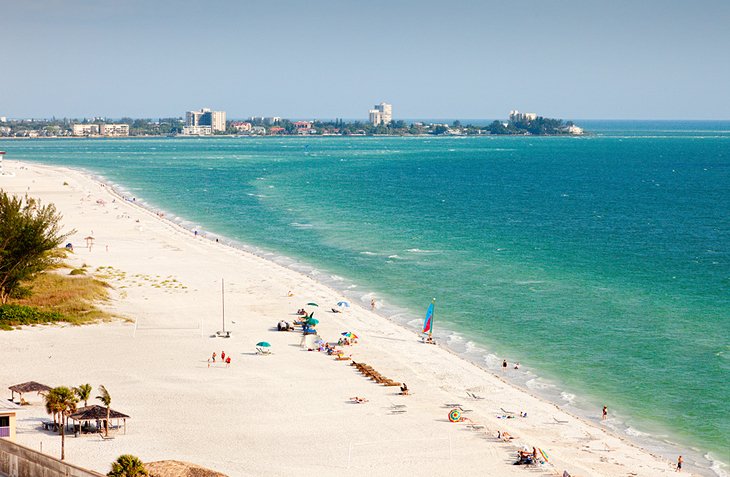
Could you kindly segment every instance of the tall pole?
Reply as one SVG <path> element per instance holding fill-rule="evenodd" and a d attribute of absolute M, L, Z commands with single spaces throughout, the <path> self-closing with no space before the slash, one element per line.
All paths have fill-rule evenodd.
<path fill-rule="evenodd" d="M 223 328 L 223 332 L 225 332 L 225 307 L 224 286 L 224 280 L 222 277 L 221 281 L 222 299 L 222 312 Z"/>
<path fill-rule="evenodd" d="M 429 332 L 429 337 L 433 336 L 432 335 L 433 328 L 435 316 L 435 305 L 436 299 L 435 296 L 432 300 L 433 310 L 431 320 L 431 326 Z"/>

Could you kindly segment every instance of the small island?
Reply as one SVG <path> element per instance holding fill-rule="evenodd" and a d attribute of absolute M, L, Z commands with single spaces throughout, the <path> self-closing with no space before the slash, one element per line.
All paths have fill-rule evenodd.
<path fill-rule="evenodd" d="M 521 113 L 514 109 L 510 114 L 508 122 L 503 122 L 496 120 L 490 124 L 487 128 L 490 134 L 497 135 L 584 135 L 584 130 L 576 125 L 571 121 L 565 122 L 559 119 L 546 118 L 539 116 L 535 113 Z"/>

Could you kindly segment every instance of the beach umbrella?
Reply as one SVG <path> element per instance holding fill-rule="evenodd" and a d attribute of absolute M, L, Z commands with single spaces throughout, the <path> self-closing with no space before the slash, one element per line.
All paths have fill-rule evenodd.
<path fill-rule="evenodd" d="M 346 301 L 341 301 L 337 303 L 337 306 L 343 308 L 348 308 L 350 307 L 350 303 Z"/>
<path fill-rule="evenodd" d="M 306 304 L 309 306 L 313 306 L 318 307 L 318 304 L 313 302 L 310 302 Z"/>
<path fill-rule="evenodd" d="M 351 332 L 347 331 L 347 332 L 340 333 L 344 336 L 348 338 L 354 339 L 358 339 L 358 336 L 355 334 Z"/>
<path fill-rule="evenodd" d="M 448 417 L 451 422 L 460 422 L 461 420 L 461 411 L 458 409 L 452 409 L 449 413 Z"/>
<path fill-rule="evenodd" d="M 270 343 L 262 341 L 256 344 L 257 347 L 271 347 Z"/>
<path fill-rule="evenodd" d="M 316 326 L 319 322 L 317 319 L 311 318 L 308 321 L 307 319 L 307 323 L 312 326 Z"/>

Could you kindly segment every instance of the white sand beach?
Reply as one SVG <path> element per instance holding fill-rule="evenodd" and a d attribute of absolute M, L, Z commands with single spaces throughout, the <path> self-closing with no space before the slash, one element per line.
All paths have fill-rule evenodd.
<path fill-rule="evenodd" d="M 344 297 L 310 278 L 256 256 L 201 237 L 119 197 L 108 188 L 77 171 L 6 160 L 4 166 L 13 176 L 0 176 L 0 188 L 54 203 L 63 215 L 64 228 L 76 230 L 68 263 L 107 275 L 113 299 L 106 306 L 113 314 L 130 319 L 84 326 L 38 326 L 0 334 L 0 390 L 10 396 L 7 386 L 33 380 L 52 386 L 92 383 L 94 397 L 103 383 L 112 395 L 112 408 L 131 416 L 125 432 L 108 441 L 94 435 L 66 438 L 67 461 L 105 473 L 119 454 L 131 453 L 146 461 L 173 459 L 192 462 L 232 476 L 265 475 L 406 475 L 412 471 L 424 475 L 562 475 L 565 469 L 573 476 L 675 475 L 674 465 L 591 423 L 575 417 L 442 348 L 423 344 L 415 333 L 359 306 L 340 314 L 326 312 Z M 300 347 L 301 332 L 276 332 L 278 320 L 294 321 L 294 312 L 309 302 L 318 302 L 319 336 L 335 342 L 345 330 L 358 334 L 360 342 L 344 349 L 355 361 L 369 364 L 385 376 L 407 384 L 413 394 L 401 397 L 398 388 L 380 385 L 360 374 L 349 362 Z M 17 442 L 53 455 L 60 455 L 60 437 L 39 427 L 40 420 L 48 418 L 38 397 L 28 396 L 33 402 L 19 414 Z M 550 463 L 534 468 L 512 465 L 521 446 L 543 448 Z M 212 337 L 221 327 L 221 279 L 225 279 L 226 327 L 233 332 L 229 339 Z M 458 402 L 471 422 L 449 423 L 448 412 Z M 223 350 L 232 360 L 230 368 L 218 362 L 208 367 L 208 357 Z M 256 355 L 255 346 L 259 340 L 271 343 L 272 355 Z M 504 409 L 529 416 L 502 420 Z M 516 437 L 508 443 L 496 438 L 498 430 Z M 91 249 L 84 247 L 84 236 L 96 237 Z M 369 402 L 355 404 L 350 397 L 365 397 Z M 469 398 L 468 391 L 484 399 Z"/>

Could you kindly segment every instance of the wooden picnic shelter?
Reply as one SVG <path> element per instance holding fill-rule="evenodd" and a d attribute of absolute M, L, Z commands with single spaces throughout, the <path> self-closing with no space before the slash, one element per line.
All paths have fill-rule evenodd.
<path fill-rule="evenodd" d="M 78 425 L 78 430 L 80 431 L 84 422 L 96 421 L 97 432 L 105 428 L 107 419 L 107 408 L 99 405 L 92 405 L 83 407 L 77 409 L 77 411 L 69 416 L 70 419 L 74 421 L 74 430 Z M 109 426 L 116 420 L 116 427 L 119 428 L 119 421 L 123 420 L 124 434 L 126 434 L 126 419 L 130 418 L 130 416 L 114 410 L 110 408 L 109 413 Z"/>
<path fill-rule="evenodd" d="M 11 398 L 10 400 L 14 402 L 14 394 L 17 393 L 19 394 L 19 399 L 21 404 L 24 402 L 22 398 L 22 393 L 36 392 L 40 394 L 51 390 L 52 387 L 33 381 L 23 383 L 14 385 L 9 387 L 11 391 Z"/>

